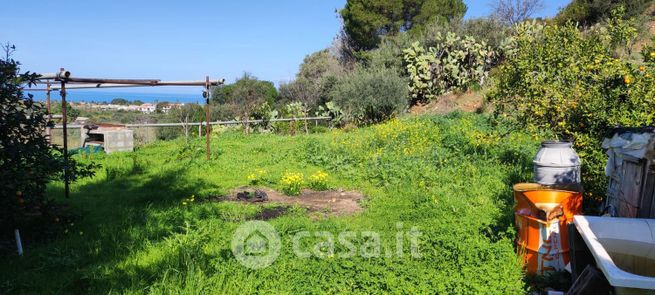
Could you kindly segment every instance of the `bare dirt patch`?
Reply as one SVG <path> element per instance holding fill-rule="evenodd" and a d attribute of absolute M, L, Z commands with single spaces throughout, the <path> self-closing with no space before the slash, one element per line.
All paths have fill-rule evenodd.
<path fill-rule="evenodd" d="M 426 103 L 420 103 L 411 107 L 409 112 L 413 114 L 446 114 L 457 110 L 461 110 L 467 112 L 478 112 L 482 107 L 484 93 L 472 91 L 468 91 L 466 92 L 457 94 L 453 93 L 444 94 L 437 99 Z"/>
<path fill-rule="evenodd" d="M 234 190 L 228 195 L 215 200 L 220 201 L 244 202 L 258 204 L 264 204 L 277 203 L 283 205 L 295 205 L 306 208 L 312 212 L 322 212 L 333 215 L 348 215 L 363 211 L 359 203 L 364 197 L 362 193 L 354 191 L 333 190 L 327 191 L 316 191 L 304 189 L 299 196 L 287 196 L 274 190 L 267 188 L 241 187 Z M 281 207 L 282 209 L 273 208 L 266 213 L 262 212 L 262 218 L 270 219 L 278 216 L 284 213 L 285 209 Z M 266 193 L 266 199 L 262 198 L 261 192 Z M 251 198 L 244 198 L 244 194 L 252 196 Z M 273 213 L 272 210 L 278 210 Z M 284 210 L 281 212 L 277 211 Z"/>
<path fill-rule="evenodd" d="M 264 221 L 275 218 L 279 216 L 283 215 L 287 212 L 288 208 L 289 207 L 275 207 L 273 208 L 265 208 L 260 212 L 259 212 L 255 218 L 255 219 L 260 220 L 264 220 Z"/>

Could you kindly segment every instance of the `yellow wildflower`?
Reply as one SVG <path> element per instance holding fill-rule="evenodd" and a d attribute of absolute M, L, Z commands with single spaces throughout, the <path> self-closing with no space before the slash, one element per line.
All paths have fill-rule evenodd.
<path fill-rule="evenodd" d="M 625 75 L 624 78 L 624 83 L 628 85 L 632 83 L 633 82 L 633 78 L 629 75 Z"/>
<path fill-rule="evenodd" d="M 283 186 L 283 191 L 288 195 L 299 195 L 301 191 L 302 187 L 304 183 L 304 176 L 302 173 L 286 172 L 285 173 L 280 181 Z"/>

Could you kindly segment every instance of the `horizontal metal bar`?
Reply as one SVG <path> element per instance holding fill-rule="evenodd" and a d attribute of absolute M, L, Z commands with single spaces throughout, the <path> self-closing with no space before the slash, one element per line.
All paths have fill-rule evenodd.
<path fill-rule="evenodd" d="M 166 86 L 206 86 L 205 81 L 198 80 L 192 81 L 171 81 L 149 80 L 112 79 L 79 78 L 70 78 L 66 84 L 67 89 L 79 88 L 77 89 L 86 88 L 106 88 L 129 87 L 143 87 Z M 224 84 L 224 79 L 215 81 L 210 81 L 210 86 L 216 86 Z M 57 83 L 52 83 L 51 89 L 59 89 L 62 87 Z M 30 89 L 33 91 L 45 91 L 45 89 L 40 90 L 38 89 Z M 37 82 L 37 84 L 46 84 L 49 82 Z"/>
<path fill-rule="evenodd" d="M 58 73 L 41 73 L 39 78 L 37 79 L 41 80 L 54 79 L 58 76 Z"/>
<path fill-rule="evenodd" d="M 146 86 L 135 84 L 67 84 L 65 89 L 88 89 L 111 88 L 135 87 L 149 87 L 151 86 Z M 28 91 L 47 91 L 47 89 L 37 88 L 23 88 L 23 90 Z M 52 91 L 61 89 L 61 87 L 58 83 L 54 85 L 51 85 L 50 90 Z"/>
<path fill-rule="evenodd" d="M 128 128 L 153 127 L 171 127 L 192 126 L 204 126 L 207 124 L 204 122 L 192 122 L 187 124 L 183 123 L 162 123 L 140 124 L 124 124 L 124 126 Z M 268 122 L 279 122 L 302 121 L 327 120 L 331 119 L 331 117 L 306 117 L 302 118 L 284 118 L 272 119 Z M 230 125 L 243 124 L 245 121 L 232 120 L 230 121 L 216 121 L 208 123 L 211 125 Z M 264 122 L 264 120 L 249 120 L 245 123 L 259 123 Z M 67 125 L 68 128 L 82 128 L 84 125 Z M 53 129 L 61 129 L 64 127 L 61 125 L 56 125 Z"/>
<path fill-rule="evenodd" d="M 95 78 L 69 77 L 64 81 L 68 83 L 70 82 L 79 83 L 98 83 L 105 84 L 103 83 L 120 84 L 125 84 L 148 85 L 156 85 L 161 80 L 153 79 L 117 79 Z M 60 78 L 55 80 L 60 81 Z"/>

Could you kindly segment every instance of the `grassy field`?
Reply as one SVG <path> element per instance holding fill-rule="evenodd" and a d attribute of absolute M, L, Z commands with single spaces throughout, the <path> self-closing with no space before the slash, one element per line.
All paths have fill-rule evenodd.
<path fill-rule="evenodd" d="M 0 293 L 91 293 L 216 294 L 233 293 L 458 293 L 513 294 L 525 292 L 522 269 L 513 248 L 511 184 L 531 178 L 531 158 L 538 148 L 538 140 L 527 135 L 508 132 L 501 126 L 494 126 L 482 115 L 455 113 L 447 116 L 408 117 L 371 127 L 295 137 L 260 134 L 246 136 L 239 133 L 223 133 L 212 140 L 214 156 L 210 162 L 204 160 L 204 141 L 194 138 L 190 145 L 181 140 L 153 143 L 134 152 L 94 157 L 103 166 L 94 178 L 74 183 L 70 200 L 66 200 L 80 216 L 71 222 L 61 221 L 65 229 L 52 243 L 31 247 L 28 242 L 25 257 L 9 258 L 0 265 Z M 285 172 L 302 172 L 307 176 L 319 170 L 327 171 L 329 187 L 357 190 L 366 194 L 363 212 L 350 216 L 312 217 L 302 208 L 295 208 L 269 221 L 282 237 L 282 251 L 277 260 L 267 268 L 252 270 L 241 265 L 232 254 L 230 243 L 236 228 L 268 206 L 206 201 L 206 197 L 226 194 L 233 188 L 248 184 L 248 176 L 258 169 L 265 169 L 269 187 L 281 190 L 280 179 Z M 399 221 L 405 230 L 415 225 L 422 233 L 419 239 L 420 259 L 408 255 L 383 255 L 377 258 L 356 257 L 344 259 L 337 256 L 297 258 L 291 249 L 291 235 L 303 230 L 337 233 L 344 231 L 375 231 L 381 235 L 382 250 L 395 247 Z M 52 196 L 62 196 L 62 184 L 53 184 L 48 190 Z M 359 236 L 353 242 L 359 246 L 366 242 Z M 321 239 L 313 236 L 307 243 L 319 243 Z"/>

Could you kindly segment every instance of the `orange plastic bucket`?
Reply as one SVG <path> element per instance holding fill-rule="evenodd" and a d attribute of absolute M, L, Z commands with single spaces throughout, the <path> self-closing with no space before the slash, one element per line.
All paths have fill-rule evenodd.
<path fill-rule="evenodd" d="M 562 270 L 569 261 L 569 254 L 567 224 L 572 222 L 574 215 L 581 213 L 582 201 L 582 192 L 551 189 L 535 184 L 521 184 L 514 187 L 515 209 L 515 221 L 517 229 L 517 247 L 524 260 L 528 274 L 543 274 L 549 271 Z M 563 214 L 557 218 L 549 221 L 539 219 L 541 208 L 544 208 L 543 204 L 556 204 L 561 206 Z"/>

